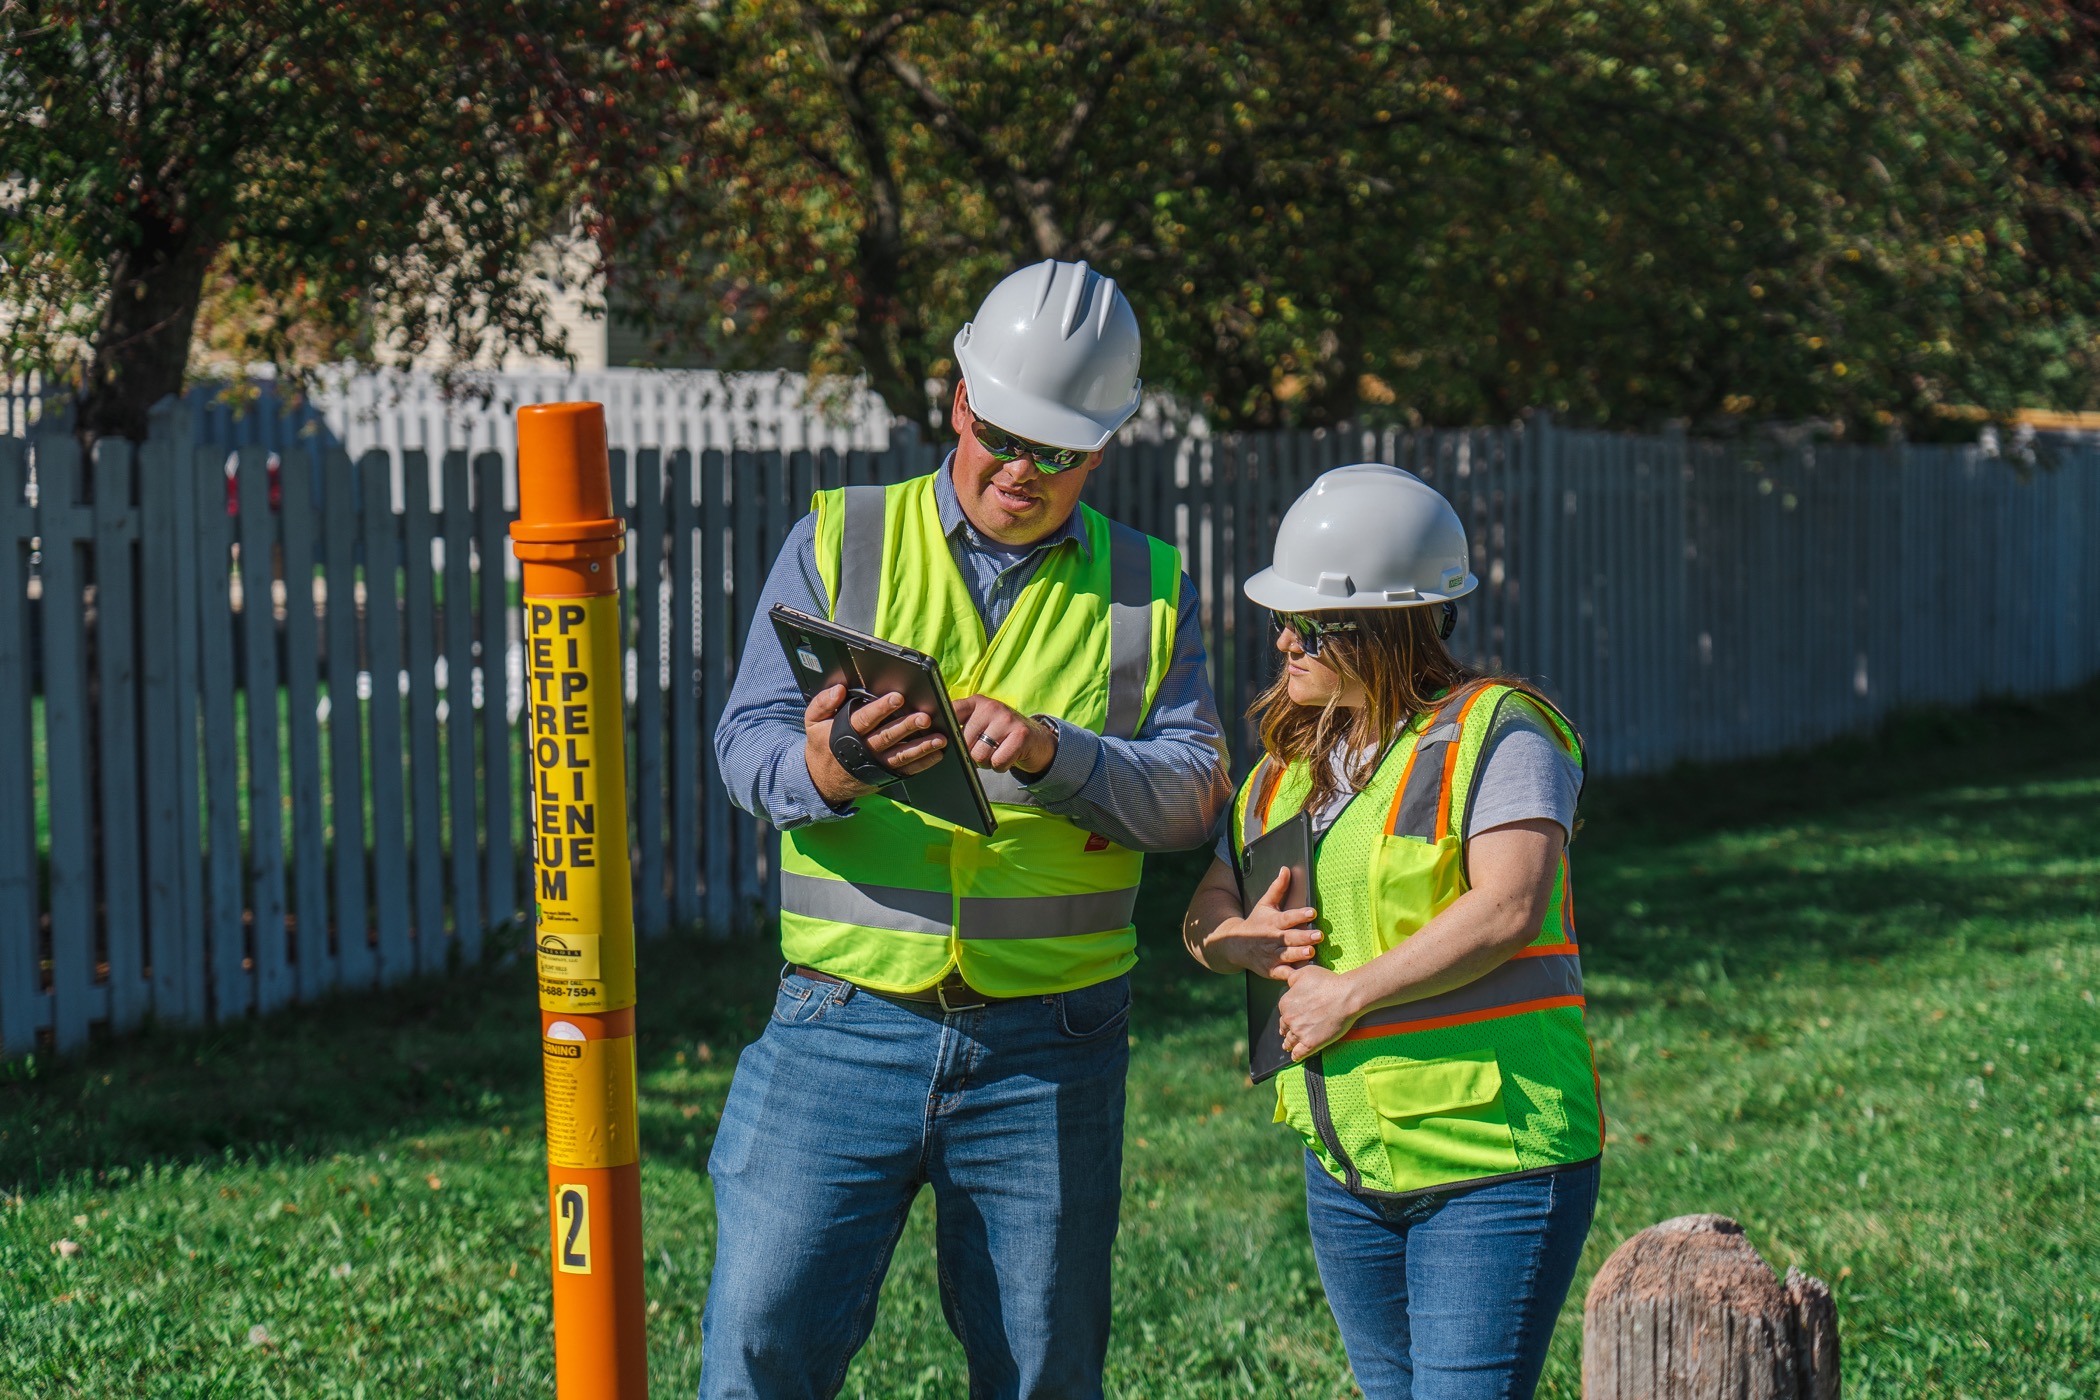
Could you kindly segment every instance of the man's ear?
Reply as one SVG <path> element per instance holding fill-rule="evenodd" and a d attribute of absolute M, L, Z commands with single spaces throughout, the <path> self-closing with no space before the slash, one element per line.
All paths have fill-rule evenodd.
<path fill-rule="evenodd" d="M 968 421 L 967 392 L 966 382 L 959 380 L 951 404 L 950 421 L 952 430 L 959 439 L 965 435 Z"/>

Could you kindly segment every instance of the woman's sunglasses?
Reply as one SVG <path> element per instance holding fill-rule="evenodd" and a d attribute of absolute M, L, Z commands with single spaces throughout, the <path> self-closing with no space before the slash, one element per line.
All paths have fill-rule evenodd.
<path fill-rule="evenodd" d="M 1353 621 L 1321 621 L 1311 614 L 1272 610 L 1272 630 L 1279 636 L 1288 629 L 1298 637 L 1301 649 L 1307 657 L 1317 658 L 1323 636 L 1358 631 L 1358 624 Z M 1438 636 L 1447 642 L 1455 628 L 1456 605 L 1444 602 L 1438 622 Z"/>
<path fill-rule="evenodd" d="M 1027 456 L 1039 472 L 1050 475 L 1081 465 L 1093 454 L 1087 450 L 1046 446 L 1017 436 L 984 421 L 972 412 L 970 416 L 973 435 L 988 454 L 1003 463 Z"/>
<path fill-rule="evenodd" d="M 1272 629 L 1279 637 L 1285 630 L 1296 634 L 1305 656 L 1317 658 L 1323 638 L 1330 635 L 1358 631 L 1358 624 L 1353 621 L 1339 621 L 1323 622 L 1308 614 L 1296 612 L 1272 611 Z"/>

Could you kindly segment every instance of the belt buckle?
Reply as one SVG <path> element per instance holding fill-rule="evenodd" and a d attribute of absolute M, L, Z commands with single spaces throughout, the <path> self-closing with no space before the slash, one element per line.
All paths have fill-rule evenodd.
<path fill-rule="evenodd" d="M 990 1004 L 985 998 L 975 1002 L 956 1005 L 950 1003 L 947 996 L 946 985 L 947 979 L 943 978 L 935 987 L 937 1001 L 945 1013 L 949 1014 L 982 1008 Z M 972 994 L 982 998 L 984 994 L 976 992 L 973 987 Z"/>

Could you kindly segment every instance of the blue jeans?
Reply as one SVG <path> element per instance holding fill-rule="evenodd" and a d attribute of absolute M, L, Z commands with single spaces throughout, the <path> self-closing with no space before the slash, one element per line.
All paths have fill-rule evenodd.
<path fill-rule="evenodd" d="M 718 1220 L 716 1255 L 702 1326 L 701 1400 L 794 1400 L 835 1396 L 873 1324 L 879 1288 L 915 1197 L 929 1183 L 937 1203 L 937 1262 L 943 1312 L 966 1354 L 972 1399 L 1097 1400 L 1109 1328 L 1111 1251 L 1118 1224 L 1129 1001 L 1127 977 L 1075 991 L 949 1014 L 791 975 L 782 978 L 770 1025 L 740 1058 L 709 1163 Z"/>
<path fill-rule="evenodd" d="M 1532 1177 L 1394 1201 L 1376 1201 L 1353 1196 L 1306 1152 L 1307 1215 L 1318 1268 L 1354 1374 L 1366 1400 L 1527 1400 L 1535 1391 L 1555 1325 L 1594 1215 L 1599 1179 L 1599 1162 Z"/>

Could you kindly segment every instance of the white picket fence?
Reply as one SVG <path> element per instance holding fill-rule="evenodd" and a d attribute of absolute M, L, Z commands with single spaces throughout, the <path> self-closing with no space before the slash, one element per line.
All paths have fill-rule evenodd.
<path fill-rule="evenodd" d="M 606 406 L 608 441 L 613 447 L 678 449 L 881 450 L 889 445 L 890 415 L 879 398 L 856 385 L 814 390 L 803 375 L 785 371 L 741 372 L 609 369 L 586 373 L 508 372 L 478 375 L 447 386 L 431 376 L 368 372 L 325 375 L 310 399 L 292 406 L 269 380 L 250 386 L 260 394 L 252 403 L 224 393 L 223 386 L 200 383 L 183 396 L 201 442 L 285 448 L 302 436 L 321 434 L 357 458 L 371 449 L 515 453 L 515 411 L 528 403 L 595 400 Z"/>
<path fill-rule="evenodd" d="M 82 1045 L 93 1026 L 221 1020 L 449 967 L 528 907 L 517 579 L 505 537 L 516 466 L 499 439 L 353 451 L 328 429 L 281 422 L 270 441 L 227 442 L 171 405 L 142 449 L 106 442 L 88 464 L 62 432 L 0 438 L 0 533 L 11 574 L 0 586 L 0 1054 Z M 1238 581 L 1265 564 L 1280 515 L 1321 469 L 1380 458 L 1420 471 L 1464 518 L 1482 588 L 1463 606 L 1456 645 L 1477 663 L 1533 678 L 1564 705 L 1590 741 L 1593 773 L 1630 773 L 1769 752 L 1871 727 L 1893 707 L 2060 690 L 2100 672 L 2100 446 L 2069 443 L 2021 464 L 1975 448 L 1791 446 L 1565 431 L 1542 419 L 1507 428 L 1415 433 L 1330 431 L 1119 442 L 1088 487 L 1097 507 L 1178 544 L 1202 595 L 1210 666 L 1241 769 L 1254 757 L 1246 710 L 1274 663 L 1266 616 L 1239 596 Z M 637 922 L 645 937 L 682 927 L 739 928 L 776 906 L 776 838 L 728 804 L 709 747 L 771 557 L 817 487 L 895 480 L 937 465 L 936 450 L 901 435 L 882 450 L 621 445 L 611 461 L 631 530 L 624 561 Z"/>

